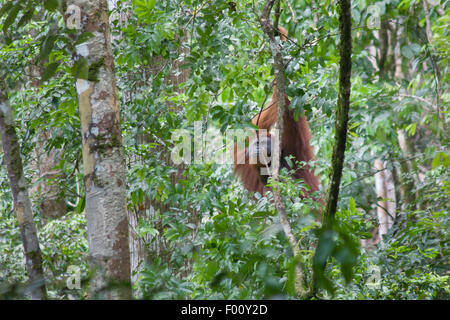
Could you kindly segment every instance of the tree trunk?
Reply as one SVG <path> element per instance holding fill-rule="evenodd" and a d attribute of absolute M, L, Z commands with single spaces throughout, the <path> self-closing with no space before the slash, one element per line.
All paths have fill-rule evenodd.
<path fill-rule="evenodd" d="M 6 87 L 3 79 L 0 79 L 0 128 L 3 147 L 14 204 L 14 211 L 18 221 L 22 239 L 25 254 L 26 268 L 28 274 L 31 290 L 31 295 L 32 299 L 46 299 L 46 292 L 45 281 L 43 273 L 41 252 L 39 246 L 36 227 L 34 222 L 30 199 L 29 198 L 27 182 L 24 174 L 18 139 L 15 129 L 12 110 L 10 106 L 6 91 Z"/>
<path fill-rule="evenodd" d="M 51 128 L 50 131 L 42 130 L 38 135 L 34 151 L 34 155 L 36 160 L 35 167 L 36 172 L 33 178 L 34 182 L 34 186 L 32 189 L 32 196 L 38 198 L 40 211 L 42 215 L 42 222 L 46 223 L 49 219 L 53 219 L 61 217 L 66 214 L 66 203 L 64 194 L 64 190 L 57 180 L 64 180 L 64 172 L 60 169 L 54 167 L 58 165 L 61 152 L 61 149 L 52 149 L 48 151 L 45 150 L 45 144 L 51 136 Z"/>
<path fill-rule="evenodd" d="M 383 236 L 387 234 L 393 223 L 393 219 L 392 219 L 395 209 L 395 205 L 393 206 L 393 200 L 395 196 L 392 180 L 392 176 L 383 163 L 380 159 L 376 159 L 374 163 L 374 168 L 378 171 L 375 175 L 375 181 L 377 198 L 381 198 L 377 203 L 377 213 L 379 225 L 378 234 L 379 241 L 383 242 Z"/>
<path fill-rule="evenodd" d="M 131 299 L 129 235 L 126 199 L 126 185 L 125 164 L 121 132 L 119 111 L 114 72 L 107 6 L 106 0 L 89 1 L 77 0 L 71 2 L 73 11 L 66 12 L 66 24 L 71 14 L 80 14 L 79 20 L 74 19 L 80 23 L 74 26 L 80 33 L 91 32 L 93 37 L 76 47 L 77 51 L 74 55 L 74 60 L 85 59 L 95 74 L 89 74 L 89 80 L 77 79 L 76 85 L 81 121 L 85 193 L 86 199 L 85 204 L 91 265 L 95 271 L 91 284 L 91 290 L 95 298 L 108 299 Z"/>
<path fill-rule="evenodd" d="M 432 41 L 432 34 L 430 17 L 429 12 L 428 4 L 427 0 L 422 0 L 425 17 L 425 20 L 426 34 L 428 42 L 431 43 Z"/>
<path fill-rule="evenodd" d="M 385 14 L 381 19 L 380 25 L 379 36 L 379 57 L 378 61 L 379 73 L 380 79 L 381 79 L 385 78 L 386 74 L 386 64 L 388 55 L 389 45 L 389 34 L 388 36 L 389 23 Z"/>
<path fill-rule="evenodd" d="M 388 230 L 393 225 L 393 220 L 392 218 L 395 211 L 395 205 L 392 201 L 395 197 L 395 190 L 392 173 L 385 167 L 385 165 L 381 159 L 376 159 L 374 162 L 374 168 L 378 171 L 375 175 L 375 185 L 377 197 L 382 199 L 377 202 L 377 217 L 379 226 L 378 229 L 378 237 L 372 241 L 377 244 L 379 241 L 383 242 L 383 236 L 387 234 Z M 400 39 L 396 36 L 397 29 L 390 28 L 387 14 L 381 17 L 380 28 L 378 32 L 378 39 L 380 44 L 378 52 L 379 60 L 378 58 L 376 67 L 379 71 L 379 81 L 383 81 L 387 78 L 390 69 L 388 63 L 388 57 L 392 61 L 396 61 L 396 50 L 400 50 L 400 46 L 396 47 Z M 393 69 L 390 73 L 401 72 L 401 68 L 400 70 Z M 392 32 L 388 33 L 390 29 Z M 390 201 L 387 200 L 389 197 Z"/>
<path fill-rule="evenodd" d="M 323 217 L 324 221 L 320 233 L 318 245 L 313 260 L 314 280 L 315 286 L 321 285 L 325 287 L 332 287 L 329 281 L 324 280 L 324 275 L 327 262 L 332 252 L 328 249 L 331 242 L 335 241 L 333 238 L 336 231 L 335 216 L 336 214 L 346 147 L 350 104 L 352 59 L 351 58 L 352 51 L 351 20 L 351 0 L 339 0 L 338 3 L 340 40 L 339 47 L 339 53 L 340 57 L 339 66 L 339 84 L 337 105 L 335 117 L 335 134 L 331 161 L 331 165 L 329 183 L 326 202 Z"/>
<path fill-rule="evenodd" d="M 352 62 L 351 58 L 352 50 L 351 25 L 351 5 L 349 0 L 339 0 L 340 11 L 339 20 L 340 37 L 341 35 L 340 44 L 339 89 L 335 123 L 335 138 L 332 155 L 332 160 L 330 176 L 330 183 L 327 195 L 325 214 L 325 224 L 331 223 L 336 212 L 339 193 L 339 189 L 342 173 L 346 146 L 348 118 L 350 103 L 351 79 L 351 72 Z"/>
<path fill-rule="evenodd" d="M 62 149 L 53 149 L 46 151 L 45 146 L 54 129 L 48 127 L 44 129 L 41 127 L 38 132 L 35 146 L 33 152 L 33 156 L 35 159 L 32 164 L 33 173 L 32 182 L 32 187 L 30 191 L 32 199 L 38 199 L 43 224 L 50 219 L 61 217 L 66 213 L 66 204 L 63 186 L 57 181 L 65 181 L 64 173 L 62 169 L 56 167 L 59 162 Z M 41 80 L 44 68 L 45 61 L 38 59 L 27 67 L 31 76 L 27 79 L 37 95 L 41 84 Z M 30 36 L 35 40 L 38 35 L 38 29 L 31 29 Z M 37 14 L 38 19 L 43 19 L 44 10 L 40 10 Z M 53 22 L 49 28 L 56 29 L 56 22 Z"/>
<path fill-rule="evenodd" d="M 414 191 L 414 186 L 415 182 L 413 174 L 413 164 L 407 157 L 413 154 L 413 147 L 409 138 L 405 135 L 404 130 L 397 130 L 397 134 L 399 146 L 405 158 L 400 161 L 400 177 L 401 183 L 400 190 L 402 197 L 403 207 L 413 210 L 415 209 L 416 196 Z"/>
<path fill-rule="evenodd" d="M 168 206 L 159 201 L 155 201 L 145 196 L 143 202 L 137 206 L 134 210 L 129 210 L 130 230 L 130 246 L 132 281 L 133 285 L 137 280 L 139 275 L 139 271 L 143 266 L 146 261 L 159 257 L 163 261 L 167 261 L 170 255 L 170 252 L 163 233 L 161 221 L 162 217 L 158 212 L 162 213 L 168 210 Z M 186 89 L 180 88 L 180 84 L 188 80 L 190 72 L 190 68 L 181 68 L 189 51 L 189 49 L 184 45 L 188 39 L 188 35 L 186 31 L 183 36 L 174 41 L 180 41 L 180 47 L 177 51 L 178 55 L 177 59 L 170 59 L 159 56 L 153 57 L 149 67 L 143 66 L 144 71 L 151 76 L 157 76 L 166 65 L 170 65 L 169 74 L 164 79 L 164 83 L 173 86 L 175 92 L 181 93 Z M 157 151 L 163 155 L 159 160 L 162 165 L 167 166 L 172 166 L 170 156 L 171 152 L 166 145 L 161 144 L 152 137 L 146 134 L 135 136 L 138 144 L 146 144 L 154 142 L 158 142 Z M 139 218 L 147 220 L 158 230 L 160 234 L 141 238 L 136 232 L 139 222 Z M 183 164 L 176 166 L 176 171 L 170 175 L 171 184 L 175 185 L 183 175 L 185 169 Z M 177 112 L 183 107 L 172 102 L 166 102 L 167 109 L 173 112 Z M 137 156 L 129 160 L 131 164 L 138 163 L 143 163 L 145 160 Z M 149 84 L 144 81 L 143 86 Z M 198 222 L 192 221 L 197 226 Z"/>
<path fill-rule="evenodd" d="M 404 27 L 400 24 L 399 20 L 398 23 L 395 29 L 395 34 L 392 35 L 396 38 L 394 49 L 394 55 L 393 59 L 394 65 L 393 71 L 394 69 L 394 77 L 400 80 L 404 77 L 402 69 L 402 65 L 401 44 L 402 36 L 404 29 Z"/>

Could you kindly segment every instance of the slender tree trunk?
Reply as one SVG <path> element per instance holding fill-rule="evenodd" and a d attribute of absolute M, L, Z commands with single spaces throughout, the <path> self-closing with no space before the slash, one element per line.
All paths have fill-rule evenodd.
<path fill-rule="evenodd" d="M 327 197 L 325 206 L 323 226 L 314 258 L 313 265 L 314 273 L 313 277 L 315 286 L 319 285 L 321 282 L 323 286 L 331 286 L 323 278 L 328 258 L 330 257 L 329 248 L 330 242 L 333 243 L 335 227 L 335 216 L 337 209 L 340 187 L 346 147 L 349 113 L 350 106 L 352 54 L 351 17 L 351 0 L 339 0 L 338 3 L 340 39 L 339 50 L 340 57 L 339 68 L 339 85 L 338 98 L 335 119 L 335 135 L 331 161 L 330 180 L 327 192 Z"/>
<path fill-rule="evenodd" d="M 393 225 L 393 217 L 395 210 L 395 204 L 391 199 L 395 199 L 395 190 L 392 173 L 385 167 L 385 165 L 381 159 L 376 159 L 374 162 L 374 166 L 378 171 L 375 176 L 375 185 L 377 197 L 382 199 L 377 202 L 377 215 L 379 227 L 378 230 L 378 236 L 372 243 L 378 243 L 379 241 L 383 242 L 383 236 L 387 234 L 388 230 Z M 384 15 L 381 19 L 380 29 L 378 32 L 378 39 L 380 44 L 378 52 L 379 60 L 378 58 L 376 67 L 379 71 L 379 81 L 385 80 L 389 74 L 389 70 L 393 75 L 397 72 L 401 72 L 401 64 L 399 70 L 389 68 L 388 61 L 390 57 L 390 62 L 396 62 L 396 54 L 400 54 L 400 47 L 399 42 L 400 40 L 397 36 L 397 30 L 395 26 L 391 28 L 388 20 L 388 16 Z"/>
<path fill-rule="evenodd" d="M 399 129 L 397 132 L 398 142 L 401 150 L 405 158 L 400 161 L 400 177 L 401 183 L 400 190 L 402 197 L 403 207 L 407 207 L 414 210 L 415 208 L 416 196 L 414 190 L 414 186 L 415 182 L 413 174 L 413 164 L 407 157 L 413 154 L 412 150 L 413 146 L 404 132 L 404 131 Z"/>
<path fill-rule="evenodd" d="M 394 222 L 394 220 L 396 216 L 396 203 L 397 199 L 396 196 L 395 177 L 394 168 L 391 170 L 385 170 L 385 181 L 386 195 L 388 199 L 387 204 L 388 213 L 387 211 L 388 218 L 388 228 L 391 228 Z M 385 169 L 388 163 L 386 160 L 384 163 L 384 167 Z"/>
<path fill-rule="evenodd" d="M 404 77 L 402 69 L 402 65 L 401 44 L 402 36 L 404 29 L 404 27 L 400 24 L 398 24 L 395 30 L 395 34 L 392 36 L 396 39 L 395 43 L 394 52 L 394 77 L 399 79 L 400 81 Z"/>
<path fill-rule="evenodd" d="M 429 12 L 428 4 L 427 0 L 422 0 L 423 7 L 425 16 L 425 23 L 427 39 L 430 44 L 432 41 L 432 34 L 430 17 Z"/>
<path fill-rule="evenodd" d="M 130 248 L 132 279 L 133 284 L 138 280 L 140 270 L 146 261 L 158 257 L 165 261 L 168 259 L 168 246 L 163 235 L 161 224 L 162 215 L 158 215 L 157 211 L 162 213 L 168 210 L 168 206 L 158 201 L 153 201 L 148 197 L 144 197 L 143 203 L 139 204 L 134 210 L 129 210 L 130 230 Z M 185 31 L 185 35 L 176 40 L 180 41 L 180 47 L 177 51 L 178 55 L 177 59 L 168 59 L 161 56 L 153 57 L 149 68 L 145 66 L 141 67 L 151 76 L 157 76 L 166 65 L 171 65 L 168 76 L 164 78 L 164 83 L 173 86 L 175 92 L 182 93 L 185 89 L 180 87 L 180 84 L 188 80 L 190 72 L 190 68 L 180 68 L 185 62 L 185 58 L 190 50 L 183 45 L 187 43 L 188 35 Z M 153 224 L 161 234 L 152 236 L 149 235 L 143 238 L 136 232 L 139 222 L 139 216 Z M 171 166 L 170 151 L 165 145 L 158 143 L 160 150 L 161 157 L 160 162 L 165 166 Z M 176 171 L 171 174 L 170 179 L 173 186 L 177 183 L 184 173 L 184 167 L 182 164 L 176 167 Z M 137 144 L 145 144 L 156 142 L 154 138 L 144 134 L 136 136 Z M 171 102 L 166 102 L 167 109 L 177 113 L 182 106 Z M 143 163 L 144 159 L 138 157 L 128 160 L 132 163 Z M 186 266 L 190 267 L 189 261 L 185 263 Z M 198 221 L 191 221 L 198 226 Z M 142 86 L 148 84 L 145 80 Z"/>
<path fill-rule="evenodd" d="M 32 299 L 46 299 L 46 289 L 42 266 L 42 258 L 38 240 L 36 227 L 34 222 L 30 199 L 29 198 L 27 182 L 24 174 L 18 139 L 15 129 L 12 110 L 10 106 L 6 91 L 6 87 L 3 79 L 0 79 L 0 128 L 4 152 L 13 199 L 14 205 L 14 211 L 18 220 L 25 254 L 26 266 L 31 288 L 31 295 Z"/>
<path fill-rule="evenodd" d="M 91 265 L 95 271 L 90 287 L 95 298 L 108 299 L 131 299 L 130 271 L 129 230 L 126 201 L 126 186 L 125 163 L 122 142 L 119 111 L 114 72 L 107 6 L 106 0 L 87 1 L 83 0 L 76 0 L 66 13 L 66 22 L 72 18 L 70 14 L 79 15 L 79 25 L 74 24 L 80 35 L 83 31 L 92 33 L 93 37 L 78 46 L 74 59 L 85 59 L 95 74 L 89 74 L 89 80 L 78 79 L 76 85 L 81 120 L 84 178 L 86 202 L 85 209 L 87 220 L 89 248 Z"/>
<path fill-rule="evenodd" d="M 52 129 L 47 131 L 43 130 L 38 133 L 34 154 L 36 160 L 35 167 L 36 172 L 33 178 L 34 184 L 32 191 L 33 198 L 38 197 L 40 210 L 42 215 L 42 220 L 45 224 L 49 219 L 53 219 L 61 217 L 66 213 L 66 203 L 64 194 L 64 190 L 58 182 L 60 180 L 64 180 L 64 173 L 60 168 L 55 168 L 58 164 L 60 158 L 61 150 L 57 149 L 45 150 L 45 145 L 50 137 Z"/>
<path fill-rule="evenodd" d="M 444 137 L 448 136 L 447 128 L 446 123 L 445 112 L 441 112 L 441 95 L 443 94 L 442 87 L 442 80 L 441 71 L 439 66 L 437 62 L 438 59 L 430 52 L 430 58 L 433 65 L 433 69 L 435 74 L 436 88 L 436 103 L 435 101 L 436 106 L 437 116 L 440 120 L 442 124 Z M 432 40 L 433 36 L 431 26 L 430 14 L 429 9 L 429 5 L 427 0 L 422 0 L 424 10 L 425 18 L 425 26 L 428 43 L 432 45 Z"/>
<path fill-rule="evenodd" d="M 378 63 L 380 79 L 381 79 L 385 78 L 386 74 L 386 64 L 388 56 L 389 46 L 389 36 L 388 31 L 389 27 L 389 23 L 385 14 L 381 19 L 380 25 L 379 36 L 379 56 Z"/>
<path fill-rule="evenodd" d="M 335 127 L 335 138 L 332 156 L 332 163 L 330 177 L 330 183 L 327 195 L 325 214 L 325 225 L 331 223 L 336 212 L 339 193 L 339 189 L 342 173 L 346 146 L 348 118 L 350 103 L 351 79 L 351 72 L 352 62 L 351 58 L 352 50 L 351 25 L 351 5 L 350 0 L 339 0 L 340 11 L 339 20 L 340 38 L 340 60 L 339 83 L 338 103 L 336 112 Z"/>
<path fill-rule="evenodd" d="M 60 157 L 62 150 L 53 148 L 47 151 L 45 145 L 52 135 L 53 128 L 40 129 L 37 136 L 33 154 L 34 159 L 33 168 L 32 187 L 30 191 L 31 197 L 38 200 L 43 223 L 45 223 L 49 220 L 63 216 L 66 212 L 66 203 L 64 189 L 59 181 L 64 181 L 65 177 L 62 169 L 56 167 L 59 163 Z M 45 61 L 38 60 L 31 64 L 28 69 L 31 76 L 29 82 L 36 93 L 37 94 L 41 85 L 41 79 L 44 68 Z M 35 39 L 38 35 L 38 29 L 31 29 L 30 36 Z M 40 10 L 37 14 L 38 19 L 43 19 L 44 10 Z M 56 28 L 56 21 L 50 25 L 51 30 Z"/>
<path fill-rule="evenodd" d="M 375 169 L 378 171 L 375 175 L 375 181 L 377 198 L 381 198 L 380 199 L 377 204 L 377 213 L 379 225 L 378 233 L 379 241 L 383 242 L 383 236 L 386 235 L 393 223 L 393 200 L 392 196 L 396 195 L 392 193 L 393 185 L 389 180 L 393 180 L 390 177 L 390 172 L 386 168 L 384 164 L 380 159 L 376 159 L 374 165 Z"/>

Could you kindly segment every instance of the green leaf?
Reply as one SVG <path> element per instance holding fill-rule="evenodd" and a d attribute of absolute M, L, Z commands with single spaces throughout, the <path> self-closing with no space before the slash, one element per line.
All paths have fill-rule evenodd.
<path fill-rule="evenodd" d="M 159 231 L 157 229 L 149 227 L 149 228 L 146 229 L 147 233 L 151 235 L 153 237 L 159 235 Z"/>
<path fill-rule="evenodd" d="M 40 53 L 40 60 L 42 60 L 46 59 L 52 50 L 54 46 L 54 44 L 56 40 L 56 36 L 55 35 L 51 35 L 46 37 L 45 37 L 41 44 Z"/>
<path fill-rule="evenodd" d="M 32 8 L 26 12 L 19 21 L 17 25 L 17 27 L 21 27 L 22 26 L 28 22 L 30 21 L 30 20 L 34 14 L 34 8 Z"/>
<path fill-rule="evenodd" d="M 336 260 L 337 260 L 341 263 L 341 267 L 342 273 L 346 282 L 348 283 L 352 280 L 353 272 L 352 267 L 355 265 L 356 261 L 356 257 L 351 251 L 348 247 L 342 247 L 336 252 L 335 256 Z"/>
<path fill-rule="evenodd" d="M 254 212 L 252 216 L 255 217 L 266 217 L 268 216 L 268 212 L 266 211 L 258 211 Z"/>
<path fill-rule="evenodd" d="M 412 43 L 409 45 L 409 49 L 414 53 L 412 54 L 416 55 L 420 54 L 421 48 L 422 47 L 418 44 L 416 43 Z"/>
<path fill-rule="evenodd" d="M 146 2 L 146 6 L 148 10 L 152 10 L 154 7 L 156 3 L 156 0 L 147 0 Z"/>
<path fill-rule="evenodd" d="M 221 99 L 223 102 L 227 102 L 230 101 L 230 94 L 231 88 L 228 87 L 224 89 L 221 94 Z"/>
<path fill-rule="evenodd" d="M 79 201 L 77 206 L 76 208 L 76 212 L 79 213 L 83 212 L 83 211 L 85 207 L 85 197 L 82 197 Z"/>
<path fill-rule="evenodd" d="M 144 191 L 140 188 L 138 191 L 138 199 L 139 203 L 143 203 L 144 201 Z"/>
<path fill-rule="evenodd" d="M 417 124 L 418 123 L 413 123 L 409 125 L 405 128 L 405 131 L 409 133 L 410 136 L 414 136 L 415 132 L 416 132 Z"/>
<path fill-rule="evenodd" d="M 410 59 L 414 57 L 414 53 L 410 47 L 411 46 L 404 46 L 401 48 L 401 52 L 403 56 L 407 59 Z"/>
<path fill-rule="evenodd" d="M 3 25 L 3 32 L 6 33 L 6 32 L 11 25 L 15 20 L 19 12 L 22 8 L 22 6 L 18 4 L 11 9 L 8 16 L 5 20 L 4 24 Z"/>
<path fill-rule="evenodd" d="M 80 58 L 74 65 L 72 68 L 72 75 L 77 79 L 83 79 L 87 80 L 88 79 L 89 71 L 89 66 L 86 59 L 84 58 Z"/>
<path fill-rule="evenodd" d="M 59 7 L 59 0 L 45 0 L 44 2 L 44 6 L 47 10 L 52 11 L 53 11 Z"/>
<path fill-rule="evenodd" d="M 449 159 L 447 155 L 446 154 L 442 152 L 438 152 L 435 156 L 432 161 L 432 167 L 433 169 L 441 165 L 441 163 L 446 167 L 448 167 L 449 163 Z"/>
<path fill-rule="evenodd" d="M 9 12 L 9 11 L 13 5 L 13 3 L 11 0 L 10 2 L 6 2 L 0 9 L 0 17 L 2 17 L 5 13 Z"/>
<path fill-rule="evenodd" d="M 74 44 L 76 45 L 84 43 L 88 40 L 94 36 L 93 33 L 89 32 L 85 32 L 81 34 L 80 34 Z"/>
<path fill-rule="evenodd" d="M 359 232 L 359 237 L 362 239 L 371 239 L 373 237 L 372 233 L 368 232 L 361 232 L 360 234 Z"/>
<path fill-rule="evenodd" d="M 44 71 L 42 75 L 41 80 L 42 82 L 46 81 L 52 77 L 55 73 L 59 65 L 59 63 L 55 62 L 48 65 L 47 66 Z"/>
<path fill-rule="evenodd" d="M 382 126 L 378 126 L 376 131 L 376 135 L 377 139 L 381 142 L 385 142 L 386 140 L 386 133 L 383 127 Z"/>
<path fill-rule="evenodd" d="M 432 163 L 432 167 L 433 169 L 439 166 L 440 162 L 440 153 L 437 153 L 433 159 Z"/>
<path fill-rule="evenodd" d="M 349 202 L 349 209 L 352 213 L 356 213 L 356 205 L 355 201 L 353 197 L 350 197 Z"/>

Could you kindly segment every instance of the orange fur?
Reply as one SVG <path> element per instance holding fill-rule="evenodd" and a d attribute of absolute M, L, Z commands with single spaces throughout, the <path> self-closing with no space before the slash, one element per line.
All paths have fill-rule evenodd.
<path fill-rule="evenodd" d="M 314 158 L 313 150 L 309 143 L 311 135 L 309 130 L 309 126 L 306 118 L 304 114 L 299 117 L 298 121 L 294 121 L 294 111 L 289 109 L 290 101 L 286 95 L 286 103 L 283 122 L 283 135 L 281 144 L 283 157 L 291 155 L 294 157 L 294 161 L 301 161 L 308 162 Z M 260 176 L 258 165 L 252 165 L 248 163 L 248 158 L 245 164 L 238 164 L 235 162 L 234 169 L 235 173 L 240 176 L 245 188 L 253 192 L 258 192 L 263 194 L 264 186 Z M 256 125 L 261 129 L 265 129 L 269 130 L 274 124 L 277 118 L 276 89 L 275 87 L 272 100 L 268 105 L 261 113 L 261 116 L 257 115 L 252 119 L 252 123 Z M 317 178 L 308 166 L 300 168 L 295 165 L 293 177 L 297 179 L 301 178 L 309 185 L 312 191 L 317 191 L 319 188 L 319 182 Z M 239 150 L 235 144 L 235 158 L 240 152 L 244 152 L 247 150 Z"/>
<path fill-rule="evenodd" d="M 308 123 L 304 113 L 299 117 L 298 122 L 294 120 L 293 110 L 289 109 L 290 102 L 286 94 L 285 99 L 285 109 L 283 121 L 282 152 L 282 157 L 293 155 L 294 161 L 301 161 L 308 162 L 314 158 L 313 148 L 309 145 L 311 136 Z M 237 155 L 245 155 L 246 150 L 239 150 L 235 144 L 234 149 L 235 162 L 234 169 L 235 173 L 240 176 L 245 188 L 251 191 L 263 194 L 264 189 L 264 185 L 260 175 L 260 165 L 250 165 L 247 158 L 245 164 L 236 164 Z M 264 109 L 252 119 L 252 123 L 260 129 L 270 130 L 277 120 L 277 89 L 275 85 L 274 88 L 272 98 L 267 107 Z M 319 190 L 319 182 L 317 178 L 308 166 L 300 168 L 295 165 L 293 177 L 303 179 L 310 187 L 312 192 Z M 278 29 L 280 34 L 281 40 L 287 41 L 287 30 L 279 25 Z"/>

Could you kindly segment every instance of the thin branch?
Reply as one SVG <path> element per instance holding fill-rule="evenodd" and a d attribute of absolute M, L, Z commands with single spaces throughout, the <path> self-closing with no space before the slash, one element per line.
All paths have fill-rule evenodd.
<path fill-rule="evenodd" d="M 291 13 L 292 17 L 292 21 L 295 23 L 299 22 L 297 21 L 295 12 L 292 7 L 289 1 L 290 0 L 287 0 L 285 1 Z"/>
<path fill-rule="evenodd" d="M 210 0 L 205 0 L 198 9 L 193 12 L 193 14 L 189 20 L 184 27 L 183 30 L 186 30 L 190 23 L 194 20 L 197 15 Z"/>
<path fill-rule="evenodd" d="M 262 29 L 269 39 L 269 43 L 273 58 L 273 66 L 275 78 L 274 93 L 274 98 L 277 102 L 277 120 L 275 124 L 274 129 L 278 130 L 278 138 L 280 142 L 283 134 L 283 116 L 286 107 L 285 104 L 285 70 L 280 46 L 275 37 L 278 26 L 280 11 L 279 0 L 267 0 L 262 13 L 259 19 Z M 280 179 L 279 174 L 280 170 L 281 142 L 275 147 L 272 157 L 272 177 L 274 192 L 274 202 L 282 227 L 290 245 L 297 263 L 295 266 L 295 288 L 297 295 L 301 298 L 305 298 L 309 296 L 310 292 L 304 288 L 304 278 L 302 264 L 300 260 L 301 256 L 297 245 L 297 241 L 293 233 L 284 205 L 279 184 Z M 277 1 L 275 13 L 275 21 L 273 25 L 271 24 L 270 13 L 275 3 Z"/>
<path fill-rule="evenodd" d="M 407 94 L 401 94 L 401 93 L 397 96 L 404 97 L 415 99 L 419 101 L 423 102 L 430 106 L 435 110 L 433 111 L 437 110 L 438 107 L 431 102 L 421 97 L 413 95 Z M 428 108 L 424 107 L 426 110 L 427 111 L 431 111 Z"/>
<path fill-rule="evenodd" d="M 383 168 L 375 171 L 370 172 L 362 176 L 343 186 L 342 187 L 341 189 L 344 189 L 357 182 L 365 179 L 366 178 L 373 176 L 379 172 L 381 172 L 385 170 L 387 170 L 387 168 Z M 423 158 L 425 155 L 424 159 L 428 159 L 432 157 L 430 157 L 426 158 L 426 154 L 424 153 L 418 153 L 413 156 L 409 157 L 404 157 L 400 159 L 398 158 L 389 158 L 390 161 L 397 161 L 400 163 L 406 162 L 420 157 Z M 422 170 L 426 170 L 422 172 L 424 172 L 428 171 L 425 169 Z"/>
<path fill-rule="evenodd" d="M 376 206 L 382 208 L 385 212 L 392 220 L 393 221 L 395 221 L 395 217 L 392 216 L 387 209 L 382 206 L 376 202 Z M 383 198 L 382 201 L 384 202 L 388 201 L 392 201 L 392 199 L 387 198 Z"/>

